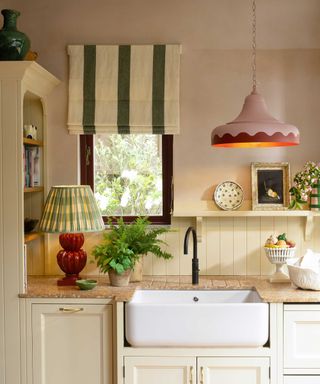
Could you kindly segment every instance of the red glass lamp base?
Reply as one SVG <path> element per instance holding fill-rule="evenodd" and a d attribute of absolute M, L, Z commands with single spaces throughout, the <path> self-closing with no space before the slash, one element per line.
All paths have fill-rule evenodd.
<path fill-rule="evenodd" d="M 75 285 L 75 281 L 80 278 L 78 274 L 82 271 L 86 264 L 87 258 L 87 253 L 81 248 L 84 242 L 84 235 L 81 233 L 70 233 L 66 234 L 61 234 L 59 237 L 60 244 L 63 249 L 58 252 L 57 257 L 57 262 L 62 271 L 65 272 L 65 277 L 57 281 L 57 286 L 70 286 Z"/>
<path fill-rule="evenodd" d="M 82 278 L 78 275 L 66 275 L 64 278 L 57 280 L 57 285 L 60 286 L 74 286 L 76 285 L 75 281 L 81 279 Z"/>

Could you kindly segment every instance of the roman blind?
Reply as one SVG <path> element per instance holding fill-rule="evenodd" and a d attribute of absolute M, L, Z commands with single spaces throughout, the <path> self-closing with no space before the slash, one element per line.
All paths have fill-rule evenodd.
<path fill-rule="evenodd" d="M 179 86 L 180 64 L 180 45 L 69 45 L 68 50 L 70 67 L 69 72 L 69 94 L 68 125 L 69 133 L 74 134 L 116 133 L 125 134 L 147 133 L 160 134 L 179 134 Z"/>

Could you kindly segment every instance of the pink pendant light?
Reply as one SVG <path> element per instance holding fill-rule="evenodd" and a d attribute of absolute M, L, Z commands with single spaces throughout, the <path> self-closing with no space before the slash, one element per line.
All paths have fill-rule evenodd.
<path fill-rule="evenodd" d="M 298 128 L 292 125 L 284 123 L 276 119 L 268 112 L 266 104 L 262 96 L 256 90 L 256 2 L 253 0 L 253 16 L 252 35 L 253 39 L 252 44 L 252 76 L 253 88 L 251 94 L 246 97 L 242 110 L 236 119 L 224 125 L 216 127 L 212 132 L 211 137 L 211 145 L 215 147 L 234 147 L 239 148 L 262 147 L 293 146 L 298 145 L 300 140 Z"/>

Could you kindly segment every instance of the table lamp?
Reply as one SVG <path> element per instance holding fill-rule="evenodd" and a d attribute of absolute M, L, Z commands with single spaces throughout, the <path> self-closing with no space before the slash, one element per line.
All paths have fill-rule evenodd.
<path fill-rule="evenodd" d="M 83 232 L 93 232 L 102 231 L 104 228 L 102 217 L 90 186 L 84 185 L 67 185 L 65 186 L 53 186 L 48 194 L 39 226 L 40 231 L 48 233 L 60 233 L 59 241 L 62 248 L 57 255 L 57 261 L 60 268 L 65 273 L 65 277 L 57 281 L 57 286 L 64 286 L 75 285 L 75 281 L 79 278 L 79 274 L 86 265 L 87 253 L 81 248 L 84 242 L 84 237 Z"/>

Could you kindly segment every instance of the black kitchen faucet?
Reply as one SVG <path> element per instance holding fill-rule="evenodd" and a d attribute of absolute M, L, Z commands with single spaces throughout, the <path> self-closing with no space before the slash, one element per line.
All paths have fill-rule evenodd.
<path fill-rule="evenodd" d="M 192 284 L 196 286 L 199 282 L 199 261 L 197 255 L 197 236 L 196 231 L 193 227 L 189 227 L 186 232 L 185 234 L 184 243 L 184 254 L 188 254 L 188 244 L 190 232 L 192 232 L 193 238 L 193 249 L 192 268 Z"/>

